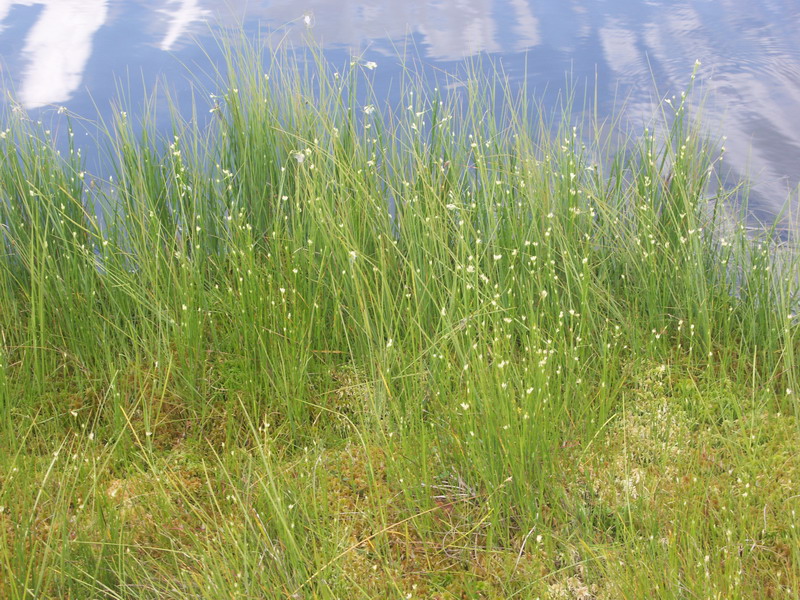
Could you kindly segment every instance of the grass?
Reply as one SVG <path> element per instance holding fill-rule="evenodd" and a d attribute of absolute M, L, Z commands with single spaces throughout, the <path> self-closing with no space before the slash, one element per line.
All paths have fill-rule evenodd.
<path fill-rule="evenodd" d="M 370 87 L 371 67 L 357 60 L 339 70 L 319 57 L 311 70 L 285 52 L 266 59 L 246 44 L 229 45 L 210 120 L 173 114 L 171 135 L 156 132 L 155 103 L 136 118 L 120 110 L 97 142 L 111 179 L 87 174 L 76 148 L 60 154 L 52 136 L 17 110 L 6 115 L 0 150 L 0 593 L 3 598 L 676 598 L 800 598 L 798 407 L 798 266 L 767 229 L 756 238 L 728 219 L 740 198 L 716 180 L 720 158 L 689 113 L 690 94 L 663 108 L 649 129 L 614 150 L 620 122 L 570 124 L 571 98 L 551 117 L 523 90 L 516 94 L 499 75 L 467 71 L 457 93 L 442 93 L 405 71 L 401 107 L 383 106 Z"/>

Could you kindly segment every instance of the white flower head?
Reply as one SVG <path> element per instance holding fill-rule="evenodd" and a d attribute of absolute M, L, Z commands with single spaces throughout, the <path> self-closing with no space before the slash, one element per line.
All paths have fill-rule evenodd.
<path fill-rule="evenodd" d="M 366 69 L 373 70 L 377 67 L 377 63 L 373 61 L 368 61 L 363 64 Z"/>
<path fill-rule="evenodd" d="M 306 13 L 302 18 L 303 22 L 304 23 L 306 27 L 311 27 L 312 20 L 312 16 L 310 13 Z"/>
<path fill-rule="evenodd" d="M 293 158 L 299 163 L 297 164 L 302 164 L 304 161 L 306 157 L 305 153 L 301 152 L 296 152 L 292 153 Z"/>
<path fill-rule="evenodd" d="M 363 111 L 366 115 L 370 115 L 374 113 L 375 109 L 374 105 L 370 104 L 365 106 L 364 105 Z"/>

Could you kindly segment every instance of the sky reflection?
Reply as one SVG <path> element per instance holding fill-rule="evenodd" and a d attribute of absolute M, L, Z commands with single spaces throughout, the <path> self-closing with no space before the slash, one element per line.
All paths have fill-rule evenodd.
<path fill-rule="evenodd" d="M 563 87 L 566 71 L 593 84 L 596 76 L 598 98 L 609 110 L 614 97 L 625 96 L 627 118 L 641 122 L 653 113 L 659 95 L 677 93 L 687 85 L 695 59 L 704 63 L 699 76 L 710 99 L 706 120 L 711 132 L 727 134 L 728 160 L 738 172 L 750 171 L 759 182 L 759 207 L 767 214 L 776 212 L 800 177 L 800 47 L 795 40 L 800 27 L 800 4 L 783 0 L 611 0 L 592 2 L 571 0 L 229 0 L 0 0 L 0 49 L 5 83 L 13 88 L 17 100 L 28 109 L 64 104 L 79 114 L 91 114 L 95 105 L 105 107 L 116 91 L 111 82 L 126 73 L 158 74 L 201 56 L 195 40 L 207 38 L 215 28 L 242 23 L 252 31 L 256 22 L 275 31 L 271 39 L 302 46 L 311 36 L 328 51 L 385 56 L 376 85 L 387 85 L 399 68 L 393 54 L 410 39 L 426 62 L 449 70 L 466 57 L 488 53 L 501 58 L 507 72 L 533 89 Z M 311 28 L 304 26 L 305 15 L 310 16 Z"/>

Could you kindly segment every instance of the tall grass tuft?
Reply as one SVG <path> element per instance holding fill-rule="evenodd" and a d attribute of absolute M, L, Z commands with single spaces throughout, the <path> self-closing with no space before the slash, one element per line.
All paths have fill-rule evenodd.
<path fill-rule="evenodd" d="M 288 51 L 264 56 L 254 46 L 229 43 L 209 119 L 184 119 L 173 109 L 170 134 L 157 131 L 154 103 L 136 117 L 121 109 L 103 131 L 104 176 L 87 173 L 75 146 L 60 154 L 51 135 L 18 113 L 8 114 L 0 145 L 0 566 L 0 597 L 140 597 L 390 597 L 416 593 L 524 597 L 607 585 L 619 595 L 653 592 L 629 564 L 658 564 L 682 574 L 681 552 L 705 555 L 709 544 L 750 545 L 751 521 L 718 510 L 719 530 L 702 531 L 698 488 L 681 488 L 692 526 L 652 521 L 636 485 L 652 465 L 670 466 L 671 428 L 647 460 L 627 440 L 652 441 L 640 428 L 644 419 L 686 418 L 704 444 L 696 456 L 729 453 L 731 463 L 752 465 L 762 448 L 736 428 L 765 415 L 797 415 L 798 259 L 780 252 L 769 230 L 756 239 L 735 222 L 737 192 L 717 180 L 719 155 L 690 112 L 691 89 L 620 149 L 611 147 L 599 122 L 574 122 L 569 98 L 552 114 L 497 73 L 475 68 L 434 89 L 407 69 L 398 106 L 389 106 L 370 88 L 371 65 L 357 59 L 339 68 L 314 55 L 312 68 Z M 716 590 L 759 594 L 770 586 L 791 587 L 798 540 L 781 528 L 782 574 L 754 562 L 754 579 L 744 585 L 739 570 L 704 561 Z M 587 483 L 600 451 L 623 457 L 609 483 Z M 664 579 L 675 594 L 708 592 L 708 578 Z M 732 449 L 713 433 L 726 428 L 745 446 Z M 656 529 L 667 545 L 642 543 Z M 793 500 L 776 487 L 786 512 Z"/>

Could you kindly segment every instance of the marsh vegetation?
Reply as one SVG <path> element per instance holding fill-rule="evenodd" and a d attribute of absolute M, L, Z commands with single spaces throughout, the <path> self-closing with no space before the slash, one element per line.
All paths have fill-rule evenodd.
<path fill-rule="evenodd" d="M 569 94 L 560 111 L 547 112 L 485 70 L 466 72 L 458 94 L 424 83 L 410 67 L 401 85 L 401 106 L 387 106 L 369 90 L 372 63 L 302 65 L 285 52 L 265 60 L 251 46 L 230 45 L 209 120 L 173 114 L 171 135 L 158 135 L 154 103 L 137 115 L 120 111 L 97 141 L 111 177 L 88 174 L 78 151 L 58 152 L 53 136 L 20 112 L 9 112 L 0 146 L 0 598 L 786 598 L 800 594 L 798 411 L 797 263 L 766 230 L 756 237 L 730 221 L 741 198 L 717 180 L 720 152 L 701 132 L 685 96 L 664 105 L 648 129 L 619 145 L 620 121 L 572 123 Z"/>

